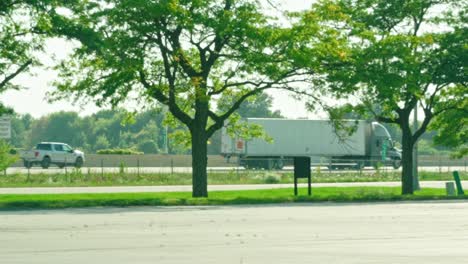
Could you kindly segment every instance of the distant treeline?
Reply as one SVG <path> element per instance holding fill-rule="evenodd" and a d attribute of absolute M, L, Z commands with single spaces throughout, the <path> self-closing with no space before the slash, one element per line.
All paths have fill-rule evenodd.
<path fill-rule="evenodd" d="M 118 148 L 123 149 L 134 149 L 146 153 L 157 153 L 166 152 L 166 128 L 163 124 L 164 115 L 161 111 L 155 110 L 151 110 L 139 113 L 131 116 L 124 110 L 103 110 L 89 116 L 80 117 L 76 112 L 58 112 L 36 119 L 29 115 L 14 115 L 12 119 L 12 135 L 11 144 L 17 148 L 30 148 L 42 141 L 51 141 L 68 143 L 72 146 L 94 154 L 97 150 Z M 189 150 L 179 148 L 168 140 L 168 153 L 181 154 Z M 175 130 L 172 128 L 167 128 L 169 134 Z"/>
<path fill-rule="evenodd" d="M 174 154 L 189 154 L 190 150 L 171 137 L 186 129 L 185 127 L 174 128 L 163 125 L 164 113 L 159 110 L 149 110 L 132 115 L 121 108 L 116 110 L 102 110 L 89 116 L 80 116 L 75 112 L 58 112 L 36 119 L 28 114 L 24 115 L 14 114 L 12 118 L 12 137 L 10 144 L 17 148 L 29 149 L 42 141 L 48 141 L 63 142 L 89 153 L 95 153 L 99 150 L 128 149 L 149 154 L 165 153 Z M 262 93 L 256 100 L 243 104 L 238 112 L 243 117 L 282 117 L 278 111 L 271 111 L 271 97 Z M 419 142 L 419 152 L 423 154 L 440 154 L 446 152 L 443 148 L 432 146 L 432 138 L 435 132 L 427 132 Z M 208 153 L 214 155 L 220 153 L 221 139 L 220 130 L 209 140 Z M 395 141 L 401 141 L 401 132 L 396 128 L 385 124 Z"/>
<path fill-rule="evenodd" d="M 168 127 L 163 124 L 164 114 L 161 110 L 149 110 L 131 115 L 123 109 L 116 110 L 102 110 L 89 116 L 80 116 L 75 112 L 58 112 L 36 119 L 28 114 L 24 115 L 14 114 L 12 118 L 12 137 L 10 144 L 17 148 L 23 148 L 28 149 L 34 146 L 39 142 L 44 141 L 64 142 L 74 147 L 90 153 L 95 153 L 99 150 L 120 149 L 131 149 L 149 154 L 165 153 L 174 154 L 189 154 L 190 150 L 171 137 L 187 129 L 183 126 L 176 128 Z M 272 99 L 268 94 L 261 93 L 256 97 L 240 106 L 237 112 L 241 117 L 282 117 L 279 111 L 271 111 Z M 209 154 L 219 154 L 221 141 L 220 130 L 209 141 L 208 150 Z"/>

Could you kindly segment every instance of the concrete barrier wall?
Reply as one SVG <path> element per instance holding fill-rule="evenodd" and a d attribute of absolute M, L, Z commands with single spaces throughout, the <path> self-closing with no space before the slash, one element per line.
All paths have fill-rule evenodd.
<path fill-rule="evenodd" d="M 176 167 L 191 167 L 192 162 L 190 155 L 162 155 L 158 154 L 134 155 L 112 155 L 90 154 L 86 154 L 85 157 L 86 158 L 85 167 L 119 167 L 121 164 L 126 167 Z M 419 166 L 443 167 L 452 166 L 468 166 L 468 159 L 451 159 L 447 156 L 433 156 L 419 155 Z M 223 157 L 219 155 L 208 155 L 208 167 L 232 167 L 237 166 L 235 157 L 231 159 L 231 163 L 227 163 Z M 20 167 L 24 164 L 20 160 L 11 167 Z"/>
<path fill-rule="evenodd" d="M 95 154 L 85 154 L 85 167 L 117 167 L 121 166 L 130 167 L 181 167 L 191 167 L 192 161 L 191 155 L 161 155 L 157 154 L 137 155 L 117 155 Z M 224 157 L 217 155 L 208 155 L 208 167 L 227 167 L 236 166 L 236 163 L 226 163 Z M 23 166 L 21 159 L 11 167 L 19 167 Z M 235 159 L 231 160 L 235 162 Z"/>

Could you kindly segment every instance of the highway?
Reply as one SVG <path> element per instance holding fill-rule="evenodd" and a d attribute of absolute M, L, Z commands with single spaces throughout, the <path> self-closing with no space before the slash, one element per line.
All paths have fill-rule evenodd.
<path fill-rule="evenodd" d="M 110 208 L 16 211 L 0 211 L 0 249 L 1 263 L 16 264 L 34 263 L 39 264 L 126 263 L 191 264 L 195 263 L 218 264 L 276 263 L 281 264 L 327 263 L 360 264 L 375 263 L 384 264 L 405 263 L 420 264 L 465 263 L 468 258 L 468 222 L 468 202 L 423 202 L 351 204 L 335 203 L 247 206 Z"/>
<path fill-rule="evenodd" d="M 191 173 L 192 169 L 191 167 L 139 167 L 141 168 L 133 167 L 125 167 L 124 172 L 135 173 L 139 172 L 142 173 Z M 40 167 L 34 167 L 29 170 L 23 167 L 13 167 L 7 169 L 7 174 L 18 174 L 16 173 L 25 174 L 29 173 L 32 174 L 54 174 L 70 172 L 76 169 L 72 167 L 69 167 L 61 169 L 54 166 L 47 169 L 43 169 Z M 460 166 L 445 166 L 441 167 L 425 166 L 419 168 L 420 171 L 441 172 L 452 172 L 453 170 L 457 170 L 461 172 L 466 172 L 468 167 Z M 116 173 L 120 172 L 121 168 L 117 167 L 85 167 L 80 169 L 82 173 Z M 247 171 L 242 167 L 208 167 L 208 173 L 219 173 L 237 171 Z M 342 173 L 346 172 L 355 173 L 360 171 L 355 169 L 339 170 L 328 170 L 327 167 L 312 167 L 312 173 L 317 172 L 318 168 L 320 168 L 321 173 Z M 379 170 L 383 172 L 396 172 L 401 171 L 401 168 L 396 170 L 391 167 L 383 167 Z M 286 167 L 282 170 L 273 171 L 279 173 L 289 173 L 293 171 L 293 167 Z M 364 173 L 371 173 L 375 172 L 375 169 L 367 167 L 361 171 Z"/>

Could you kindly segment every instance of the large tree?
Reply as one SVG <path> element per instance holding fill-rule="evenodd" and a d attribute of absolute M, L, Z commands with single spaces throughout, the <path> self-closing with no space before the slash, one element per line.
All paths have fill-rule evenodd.
<path fill-rule="evenodd" d="M 23 0 L 2 0 L 0 3 L 0 93 L 10 89 L 20 89 L 21 87 L 13 82 L 19 75 L 28 72 L 31 67 L 38 64 L 38 60 L 35 58 L 34 53 L 41 50 L 43 46 L 43 34 L 48 30 L 48 26 L 46 17 L 47 11 L 51 9 L 50 0 L 37 1 Z M 11 109 L 9 109 L 0 102 L 0 114 L 3 112 L 11 112 Z"/>
<path fill-rule="evenodd" d="M 402 194 L 413 194 L 413 149 L 417 141 L 426 130 L 433 119 L 446 112 L 466 107 L 466 86 L 467 82 L 466 65 L 468 61 L 466 40 L 468 36 L 466 22 L 467 1 L 453 0 L 398 0 L 394 1 L 378 0 L 323 0 L 316 5 L 311 13 L 321 16 L 326 24 L 340 29 L 341 35 L 349 38 L 347 52 L 343 54 L 342 66 L 328 69 L 326 86 L 340 93 L 341 98 L 346 97 L 360 105 L 359 109 L 370 111 L 378 121 L 399 125 L 402 132 Z M 415 130 L 411 124 L 411 113 L 417 107 L 422 114 L 420 125 Z M 458 122 L 456 119 L 449 122 Z"/>
<path fill-rule="evenodd" d="M 241 105 L 248 98 L 266 89 L 275 88 L 293 89 L 290 84 L 300 81 L 307 72 L 296 67 L 290 59 L 293 35 L 290 30 L 277 25 L 274 19 L 263 14 L 260 2 L 253 0 L 219 0 L 215 1 L 193 0 L 169 0 L 147 1 L 123 0 L 84 1 L 80 6 L 70 6 L 68 15 L 60 16 L 56 14 L 51 22 L 55 27 L 56 33 L 78 39 L 82 44 L 68 61 L 62 63 L 57 96 L 92 97 L 99 104 L 109 103 L 116 106 L 130 97 L 138 97 L 142 104 L 155 101 L 167 106 L 169 112 L 190 130 L 193 167 L 193 197 L 207 197 L 207 141 Z M 215 102 L 224 95 L 234 99 L 231 106 L 221 113 L 217 112 Z"/>

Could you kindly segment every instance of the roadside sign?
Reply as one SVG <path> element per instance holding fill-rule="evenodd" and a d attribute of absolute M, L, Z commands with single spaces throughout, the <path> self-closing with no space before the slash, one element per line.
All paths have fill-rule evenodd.
<path fill-rule="evenodd" d="M 237 151 L 238 150 L 243 150 L 244 146 L 244 142 L 242 140 L 238 140 L 236 144 Z"/>
<path fill-rule="evenodd" d="M 11 138 L 11 121 L 10 117 L 9 117 L 4 116 L 0 117 L 0 138 L 4 139 L 8 139 Z"/>

